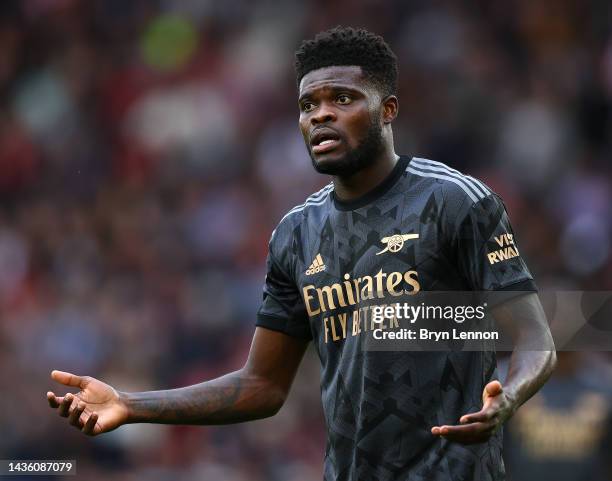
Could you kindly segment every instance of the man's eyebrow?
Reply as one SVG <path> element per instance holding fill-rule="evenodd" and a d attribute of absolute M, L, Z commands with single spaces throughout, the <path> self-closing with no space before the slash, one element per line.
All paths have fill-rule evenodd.
<path fill-rule="evenodd" d="M 310 92 L 306 92 L 298 97 L 298 102 L 302 102 L 303 100 L 311 98 L 311 94 Z"/>
<path fill-rule="evenodd" d="M 362 93 L 362 90 L 352 86 L 339 84 L 337 85 L 329 85 L 305 91 L 304 93 L 299 96 L 298 101 L 299 103 L 306 99 L 310 99 L 313 95 L 316 90 L 328 90 L 334 93 L 345 91 L 348 91 L 358 93 Z"/>

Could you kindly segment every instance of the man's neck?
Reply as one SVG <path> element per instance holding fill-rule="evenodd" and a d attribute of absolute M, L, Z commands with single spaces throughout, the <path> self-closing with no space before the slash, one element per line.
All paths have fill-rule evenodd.
<path fill-rule="evenodd" d="M 392 144 L 378 158 L 373 164 L 348 177 L 333 176 L 335 196 L 342 201 L 351 201 L 358 198 L 371 191 L 388 177 L 397 163 L 399 156 L 395 154 Z"/>

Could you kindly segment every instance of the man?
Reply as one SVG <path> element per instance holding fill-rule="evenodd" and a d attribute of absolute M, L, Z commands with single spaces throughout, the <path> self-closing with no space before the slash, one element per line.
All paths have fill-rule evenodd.
<path fill-rule="evenodd" d="M 337 27 L 303 43 L 296 53 L 296 71 L 299 90 L 300 128 L 316 171 L 333 176 L 333 182 L 287 213 L 274 231 L 270 241 L 264 294 L 248 359 L 242 369 L 210 381 L 180 389 L 124 394 L 95 379 L 54 371 L 51 377 L 60 383 L 82 389 L 78 394 L 47 395 L 50 405 L 86 434 L 97 435 L 127 423 L 221 424 L 241 422 L 273 415 L 281 408 L 308 343 L 313 340 L 322 364 L 322 398 L 328 431 L 324 472 L 325 480 L 502 480 L 504 471 L 501 455 L 501 425 L 547 381 L 555 362 L 554 348 L 534 283 L 516 248 L 508 255 L 496 257 L 496 241 L 515 243 L 502 201 L 481 182 L 434 161 L 396 156 L 391 125 L 398 112 L 396 57 L 382 38 L 363 30 Z M 376 352 L 363 349 L 359 339 L 373 328 L 364 306 L 373 299 L 388 303 L 400 301 L 422 290 L 512 290 L 516 295 L 495 310 L 497 321 L 515 326 L 517 344 L 525 341 L 524 325 L 545 350 L 529 352 L 515 349 L 505 386 L 495 379 L 495 358 L 491 352 Z"/>

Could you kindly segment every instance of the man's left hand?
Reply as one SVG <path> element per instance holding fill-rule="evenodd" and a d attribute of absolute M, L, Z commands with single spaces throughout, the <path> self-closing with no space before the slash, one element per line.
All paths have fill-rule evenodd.
<path fill-rule="evenodd" d="M 432 434 L 436 436 L 440 436 L 450 441 L 457 442 L 464 444 L 469 444 L 485 442 L 500 428 L 507 419 L 511 417 L 514 411 L 514 403 L 504 391 L 500 381 L 491 381 L 485 387 L 483 391 L 483 406 L 481 410 L 477 412 L 464 415 L 459 419 L 460 425 L 450 425 L 434 426 L 431 430 Z"/>

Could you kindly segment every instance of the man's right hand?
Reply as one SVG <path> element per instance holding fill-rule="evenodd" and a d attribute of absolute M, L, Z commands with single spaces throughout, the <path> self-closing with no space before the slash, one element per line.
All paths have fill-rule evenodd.
<path fill-rule="evenodd" d="M 92 436 L 113 430 L 127 422 L 128 416 L 128 410 L 127 406 L 118 393 L 113 387 L 94 378 L 86 376 L 78 376 L 70 373 L 54 370 L 51 374 L 52 379 L 64 385 L 72 387 L 77 387 L 81 390 L 77 394 L 67 393 L 61 398 L 50 391 L 46 395 L 51 408 L 57 409 L 59 415 L 68 418 L 69 423 L 86 434 Z"/>
<path fill-rule="evenodd" d="M 70 424 L 89 435 L 95 435 L 110 431 L 126 423 L 145 423 L 207 425 L 227 424 L 260 419 L 276 414 L 286 399 L 300 362 L 310 341 L 258 326 L 255 332 L 246 364 L 243 368 L 215 379 L 175 389 L 125 393 L 118 392 L 112 387 L 94 378 L 57 371 L 51 373 L 52 379 L 66 386 L 81 388 L 80 392 L 59 397 L 52 392 L 47 393 L 48 403 L 63 417 L 67 417 Z"/>

